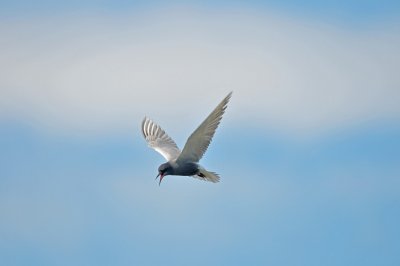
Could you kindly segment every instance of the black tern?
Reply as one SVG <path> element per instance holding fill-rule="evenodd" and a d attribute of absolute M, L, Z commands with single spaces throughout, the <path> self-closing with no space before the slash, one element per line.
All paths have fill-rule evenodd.
<path fill-rule="evenodd" d="M 163 178 L 168 175 L 189 176 L 216 183 L 219 182 L 220 177 L 214 172 L 208 171 L 199 164 L 199 161 L 206 151 L 212 139 L 226 109 L 232 94 L 231 91 L 190 136 L 187 141 L 182 151 L 182 153 L 172 138 L 168 136 L 164 130 L 158 125 L 147 117 L 144 118 L 142 122 L 142 133 L 149 146 L 161 154 L 167 161 L 166 163 L 160 165 L 158 169 L 158 174 L 156 180 L 159 176 L 159 186 L 161 183 Z"/>

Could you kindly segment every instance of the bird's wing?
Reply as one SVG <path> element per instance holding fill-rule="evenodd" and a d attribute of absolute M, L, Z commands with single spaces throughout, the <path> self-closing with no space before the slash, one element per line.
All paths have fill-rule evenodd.
<path fill-rule="evenodd" d="M 182 152 L 176 161 L 185 161 L 198 162 L 206 151 L 210 143 L 221 120 L 232 94 L 232 92 L 230 92 L 213 111 L 203 122 L 191 135 L 188 139 L 186 143 Z"/>
<path fill-rule="evenodd" d="M 161 154 L 168 161 L 176 159 L 181 153 L 175 142 L 168 136 L 162 128 L 151 120 L 149 118 L 145 117 L 142 122 L 142 131 L 143 135 L 147 142 L 149 146 Z"/>

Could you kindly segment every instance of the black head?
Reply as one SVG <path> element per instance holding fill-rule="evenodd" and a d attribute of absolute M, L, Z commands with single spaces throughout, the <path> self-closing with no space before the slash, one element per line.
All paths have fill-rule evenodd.
<path fill-rule="evenodd" d="M 156 180 L 159 176 L 160 177 L 159 184 L 160 184 L 164 176 L 169 175 L 173 174 L 172 173 L 172 167 L 169 162 L 165 163 L 159 166 L 158 170 L 158 174 L 156 178 Z"/>

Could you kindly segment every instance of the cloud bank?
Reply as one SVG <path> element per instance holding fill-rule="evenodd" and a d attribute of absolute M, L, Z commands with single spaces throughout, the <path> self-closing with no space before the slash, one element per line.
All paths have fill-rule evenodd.
<path fill-rule="evenodd" d="M 379 119 L 400 119 L 400 78 L 398 74 L 400 67 L 400 48 L 399 26 L 392 23 L 362 29 L 337 27 L 299 18 L 292 18 L 259 12 L 231 11 L 224 14 L 192 10 L 160 10 L 123 17 L 83 15 L 24 20 L 10 20 L 0 26 L 0 34 L 3 40 L 0 44 L 0 115 L 4 118 L 26 119 L 43 128 L 80 131 L 121 130 L 136 127 L 145 114 L 174 128 L 180 127 L 174 119 L 179 116 L 186 127 L 195 127 L 230 90 L 234 91 L 229 120 L 236 123 L 244 122 L 262 127 L 309 132 L 316 129 L 346 126 L 355 122 Z"/>

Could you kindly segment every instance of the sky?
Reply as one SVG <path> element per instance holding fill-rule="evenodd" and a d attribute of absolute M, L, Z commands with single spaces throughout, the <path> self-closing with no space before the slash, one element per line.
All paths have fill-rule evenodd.
<path fill-rule="evenodd" d="M 0 1 L 0 265 L 364 265 L 400 265 L 400 260 L 400 91 L 400 5 L 398 1 L 291 1 L 129 1 Z M 233 95 L 221 124 L 206 154 L 200 162 L 205 168 L 220 174 L 222 182 L 215 184 L 187 177 L 166 176 L 160 187 L 154 179 L 164 158 L 148 147 L 141 134 L 140 125 L 144 115 L 152 118 L 182 147 L 190 134 L 231 90 Z"/>

